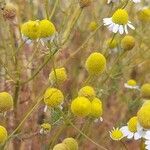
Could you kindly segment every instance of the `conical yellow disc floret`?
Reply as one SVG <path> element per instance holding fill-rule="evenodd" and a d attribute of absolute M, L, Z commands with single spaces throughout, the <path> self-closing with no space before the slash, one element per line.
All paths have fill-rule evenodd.
<path fill-rule="evenodd" d="M 54 24 L 50 21 L 46 19 L 42 20 L 40 22 L 40 38 L 45 38 L 53 36 L 56 32 L 56 30 Z"/>
<path fill-rule="evenodd" d="M 6 141 L 8 134 L 7 135 L 7 130 L 2 126 L 0 126 L 0 144 L 1 144 Z"/>
<path fill-rule="evenodd" d="M 13 98 L 12 97 L 9 93 L 5 92 L 1 92 L 0 95 L 0 113 L 7 111 L 13 108 Z"/>
<path fill-rule="evenodd" d="M 150 84 L 148 83 L 144 84 L 143 84 L 140 90 L 140 92 L 143 98 L 150 98 Z"/>
<path fill-rule="evenodd" d="M 143 105 L 140 109 L 137 114 L 138 121 L 142 127 L 146 129 L 150 129 L 150 105 Z"/>
<path fill-rule="evenodd" d="M 134 134 L 137 130 L 137 125 L 138 121 L 136 116 L 132 117 L 128 122 L 128 127 L 129 131 L 134 132 Z"/>
<path fill-rule="evenodd" d="M 64 143 L 60 143 L 60 144 L 55 145 L 53 149 L 54 150 L 69 150 Z"/>
<path fill-rule="evenodd" d="M 137 84 L 135 80 L 131 79 L 127 81 L 127 84 L 130 86 L 136 86 Z"/>
<path fill-rule="evenodd" d="M 60 69 L 55 69 L 55 72 L 54 70 L 50 73 L 49 78 L 49 80 L 53 83 L 60 83 L 60 84 L 67 80 L 67 76 L 66 69 L 64 68 L 58 68 Z"/>
<path fill-rule="evenodd" d="M 93 53 L 87 58 L 85 66 L 87 70 L 89 73 L 89 74 L 94 75 L 99 75 L 100 74 L 105 70 L 106 66 L 106 61 L 105 57 L 100 53 L 96 52 L 94 53 Z"/>
<path fill-rule="evenodd" d="M 44 101 L 47 106 L 51 107 L 55 107 L 61 105 L 62 102 L 63 104 L 64 97 L 61 91 L 55 88 L 48 88 L 45 93 L 44 96 Z"/>
<path fill-rule="evenodd" d="M 138 12 L 138 16 L 141 21 L 145 22 L 149 22 L 150 20 L 150 8 L 145 8 L 143 9 Z"/>
<path fill-rule="evenodd" d="M 78 150 L 78 145 L 77 141 L 73 138 L 67 138 L 65 139 L 64 139 L 62 143 L 64 143 L 69 150 Z"/>
<path fill-rule="evenodd" d="M 84 97 L 78 97 L 74 99 L 71 104 L 71 110 L 73 114 L 81 117 L 85 117 L 85 116 L 89 115 L 89 114 L 91 111 L 91 104 L 90 100 Z"/>
<path fill-rule="evenodd" d="M 115 23 L 120 25 L 124 25 L 128 23 L 128 14 L 126 10 L 122 9 L 119 9 L 115 11 L 112 17 L 112 21 Z"/>
<path fill-rule="evenodd" d="M 26 37 L 33 40 L 39 38 L 40 32 L 40 30 L 39 21 L 29 21 L 25 23 L 21 26 L 21 33 Z"/>
<path fill-rule="evenodd" d="M 86 87 L 81 88 L 78 93 L 78 96 L 81 96 L 89 98 L 89 99 L 93 99 L 94 98 L 96 94 L 95 93 L 95 89 L 94 91 L 93 87 L 89 86 L 84 86 Z"/>
<path fill-rule="evenodd" d="M 135 45 L 135 40 L 133 36 L 126 35 L 121 41 L 121 47 L 125 50 L 131 50 Z"/>
<path fill-rule="evenodd" d="M 98 118 L 102 116 L 103 109 L 102 108 L 102 103 L 100 99 L 96 98 L 95 97 L 91 103 L 91 111 L 90 116 L 96 118 Z"/>

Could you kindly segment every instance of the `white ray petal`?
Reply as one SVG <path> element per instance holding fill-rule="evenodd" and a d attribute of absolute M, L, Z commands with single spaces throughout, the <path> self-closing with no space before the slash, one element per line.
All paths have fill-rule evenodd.
<path fill-rule="evenodd" d="M 124 30 L 123 25 L 120 25 L 119 28 L 119 33 L 122 34 L 124 33 Z"/>
<path fill-rule="evenodd" d="M 119 25 L 118 24 L 114 24 L 113 31 L 115 33 L 117 33 L 119 29 Z"/>
<path fill-rule="evenodd" d="M 128 23 L 127 25 L 132 29 L 135 30 L 135 28 L 132 24 Z"/>

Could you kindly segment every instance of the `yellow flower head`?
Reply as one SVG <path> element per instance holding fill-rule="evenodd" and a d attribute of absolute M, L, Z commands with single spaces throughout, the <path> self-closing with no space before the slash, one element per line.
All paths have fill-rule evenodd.
<path fill-rule="evenodd" d="M 7 130 L 2 126 L 0 126 L 0 144 L 1 144 L 6 141 L 8 134 L 7 135 Z"/>
<path fill-rule="evenodd" d="M 144 22 L 149 22 L 150 20 L 150 8 L 145 8 L 143 9 L 138 12 L 138 16 L 141 21 Z"/>
<path fill-rule="evenodd" d="M 91 104 L 90 100 L 84 97 L 78 97 L 74 99 L 71 104 L 71 110 L 73 114 L 81 117 L 85 117 L 85 116 L 89 115 L 89 114 L 91 111 Z"/>
<path fill-rule="evenodd" d="M 150 84 L 148 83 L 144 84 L 143 84 L 140 90 L 140 92 L 143 98 L 150 98 Z"/>
<path fill-rule="evenodd" d="M 106 42 L 107 46 L 111 49 L 113 49 L 118 46 L 116 45 L 118 44 L 116 39 L 114 37 L 113 41 L 112 39 L 108 39 Z"/>
<path fill-rule="evenodd" d="M 89 86 L 84 86 L 86 87 L 81 88 L 78 93 L 78 96 L 81 96 L 89 98 L 89 99 L 93 99 L 94 98 L 96 94 L 95 93 L 95 89 L 94 91 L 93 87 Z"/>
<path fill-rule="evenodd" d="M 78 145 L 77 141 L 73 138 L 68 138 L 64 139 L 62 143 L 64 143 L 68 149 L 69 150 L 78 150 Z"/>
<path fill-rule="evenodd" d="M 80 7 L 83 8 L 89 6 L 91 4 L 91 0 L 79 0 Z"/>
<path fill-rule="evenodd" d="M 62 104 L 64 100 L 64 97 L 61 91 L 55 88 L 47 88 L 47 89 L 44 95 L 44 101 L 47 106 L 52 107 L 56 107 Z"/>
<path fill-rule="evenodd" d="M 96 30 L 98 26 L 97 22 L 93 21 L 91 22 L 90 22 L 89 26 L 89 30 L 92 31 Z"/>
<path fill-rule="evenodd" d="M 56 30 L 54 24 L 50 21 L 46 19 L 42 20 L 40 22 L 40 38 L 45 38 L 53 36 L 56 32 Z"/>
<path fill-rule="evenodd" d="M 32 40 L 39 38 L 40 32 L 40 28 L 39 21 L 29 21 L 25 23 L 21 26 L 21 33 L 26 37 Z"/>
<path fill-rule="evenodd" d="M 43 123 L 42 125 L 41 123 L 41 127 L 43 130 L 50 131 L 51 129 L 51 125 L 48 123 Z"/>
<path fill-rule="evenodd" d="M 54 150 L 69 150 L 64 143 L 60 143 L 60 144 L 55 145 L 53 149 Z"/>
<path fill-rule="evenodd" d="M 131 118 L 128 122 L 128 127 L 129 131 L 134 132 L 134 133 L 137 132 L 137 122 L 138 124 L 137 116 L 135 116 Z"/>
<path fill-rule="evenodd" d="M 142 127 L 146 129 L 150 129 L 150 105 L 143 105 L 140 109 L 137 114 L 138 121 Z"/>
<path fill-rule="evenodd" d="M 106 66 L 106 61 L 105 57 L 100 53 L 96 52 L 94 53 L 93 53 L 87 58 L 85 66 L 87 70 L 89 73 L 89 74 L 94 75 L 99 75 L 100 74 L 105 70 Z"/>
<path fill-rule="evenodd" d="M 55 69 L 55 72 L 54 70 L 50 73 L 49 78 L 49 79 L 52 83 L 56 83 L 60 84 L 67 80 L 67 76 L 66 69 L 64 68 L 58 68 L 60 69 Z"/>
<path fill-rule="evenodd" d="M 128 14 L 126 10 L 122 9 L 119 9 L 115 11 L 112 17 L 112 21 L 115 23 L 120 25 L 124 25 L 128 23 Z"/>
<path fill-rule="evenodd" d="M 113 129 L 110 133 L 110 136 L 112 139 L 117 141 L 122 139 L 124 137 L 122 131 L 118 129 L 120 128 L 115 128 L 117 129 L 114 128 Z"/>
<path fill-rule="evenodd" d="M 127 81 L 127 84 L 130 86 L 136 86 L 137 84 L 135 80 L 131 79 Z"/>
<path fill-rule="evenodd" d="M 103 109 L 102 108 L 102 103 L 100 99 L 96 98 L 95 97 L 91 103 L 91 111 L 90 116 L 96 118 L 98 118 L 102 116 Z"/>
<path fill-rule="evenodd" d="M 126 35 L 121 41 L 121 47 L 125 50 L 131 50 L 135 45 L 135 40 L 133 36 Z"/>
<path fill-rule="evenodd" d="M 11 3 L 7 3 L 5 7 L 4 6 L 3 14 L 4 18 L 9 19 L 14 19 L 15 18 L 17 13 L 17 9 L 15 5 Z"/>
<path fill-rule="evenodd" d="M 7 111 L 13 108 L 13 98 L 12 97 L 9 93 L 5 92 L 1 92 L 0 95 L 0 113 Z"/>

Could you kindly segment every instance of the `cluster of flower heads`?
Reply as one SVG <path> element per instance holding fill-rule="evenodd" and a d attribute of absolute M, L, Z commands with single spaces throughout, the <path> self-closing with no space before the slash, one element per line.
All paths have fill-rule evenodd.
<path fill-rule="evenodd" d="M 131 79 L 127 81 L 128 82 L 124 84 L 125 88 L 131 89 L 135 89 L 140 90 L 141 96 L 143 98 L 147 98 L 145 99 L 150 98 L 150 84 L 148 83 L 143 84 L 140 88 L 139 84 L 138 86 L 137 83 L 134 79 Z"/>
<path fill-rule="evenodd" d="M 124 138 L 125 136 L 128 139 L 132 139 L 136 140 L 143 139 L 145 142 L 145 148 L 149 150 L 150 150 L 150 99 L 150 84 L 148 83 L 145 84 L 141 86 L 143 87 L 140 88 L 141 96 L 145 99 L 143 104 L 141 108 L 138 110 L 137 115 L 138 116 L 132 116 L 134 117 L 130 118 L 126 126 L 124 126 L 120 128 L 113 128 L 112 132 L 111 130 L 110 133 L 110 137 L 114 140 L 120 140 Z M 129 84 L 125 86 L 131 89 L 131 86 L 133 89 L 137 89 L 136 81 L 134 80 L 130 80 L 125 84 Z"/>
<path fill-rule="evenodd" d="M 40 21 L 38 20 L 34 21 L 30 21 L 26 22 L 23 24 L 22 24 L 21 28 L 21 32 L 22 34 L 24 39 L 36 40 L 37 39 L 50 40 L 51 42 L 54 38 L 56 34 L 56 30 L 54 24 L 50 21 L 46 19 Z"/>
<path fill-rule="evenodd" d="M 109 38 L 106 42 L 106 48 L 109 48 L 111 50 L 110 53 L 113 52 L 118 53 L 116 52 L 123 51 L 127 51 L 125 52 L 132 50 L 135 46 L 135 44 L 136 42 L 134 37 L 130 35 L 125 35 L 120 41 L 117 37 L 115 38 Z M 120 46 L 121 50 L 117 48 Z"/>
<path fill-rule="evenodd" d="M 78 150 L 78 143 L 77 142 L 74 138 L 70 137 L 65 139 L 61 142 L 63 143 L 60 143 L 54 146 L 53 150 Z"/>
<path fill-rule="evenodd" d="M 71 110 L 73 114 L 80 117 L 84 117 L 88 116 L 94 118 L 96 122 L 98 118 L 99 119 L 102 120 L 101 115 L 102 117 L 103 110 L 102 105 L 102 101 L 98 98 L 96 96 L 95 90 L 90 86 L 86 86 L 82 88 L 81 88 L 78 93 L 78 97 L 72 100 L 71 105 Z"/>

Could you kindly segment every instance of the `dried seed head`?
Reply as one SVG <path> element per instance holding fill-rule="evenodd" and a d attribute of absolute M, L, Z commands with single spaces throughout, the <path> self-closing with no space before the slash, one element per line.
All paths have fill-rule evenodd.
<path fill-rule="evenodd" d="M 83 8 L 89 6 L 91 4 L 91 0 L 79 0 L 80 7 Z"/>
<path fill-rule="evenodd" d="M 7 3 L 3 10 L 3 15 L 5 19 L 12 20 L 16 17 L 17 11 L 17 9 L 15 5 L 11 3 Z"/>

